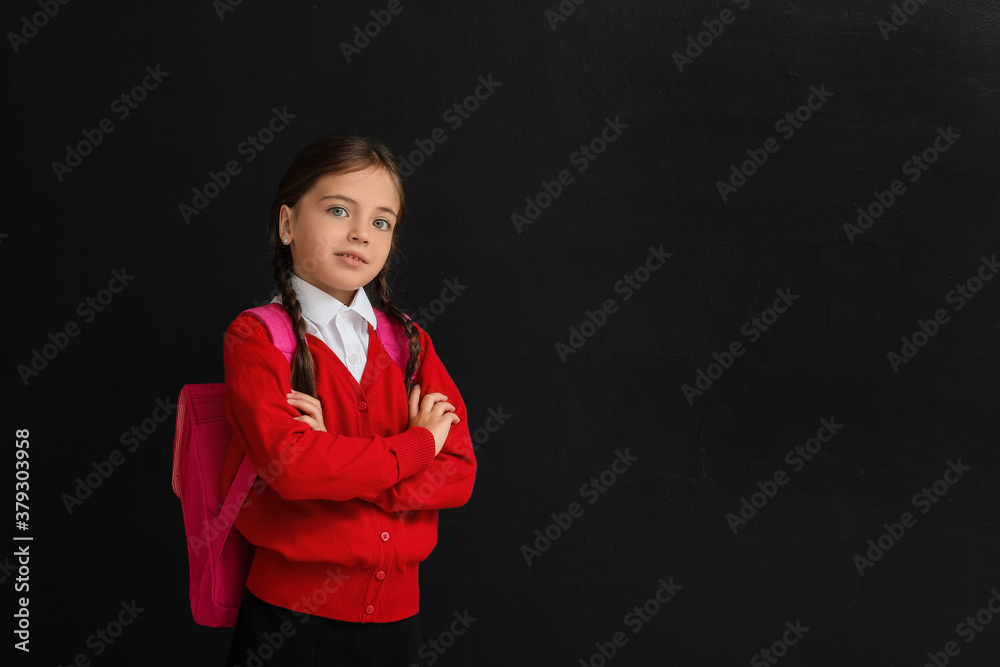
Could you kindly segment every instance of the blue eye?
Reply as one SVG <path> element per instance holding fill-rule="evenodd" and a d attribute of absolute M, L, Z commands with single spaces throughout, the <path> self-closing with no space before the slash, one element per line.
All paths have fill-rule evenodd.
<path fill-rule="evenodd" d="M 384 223 L 384 227 L 376 227 L 379 229 L 384 231 L 388 231 L 392 227 L 390 223 L 385 219 L 381 218 L 374 221 L 373 220 L 373 224 L 380 223 L 378 222 Z"/>
<path fill-rule="evenodd" d="M 341 206 L 334 206 L 327 210 L 337 217 L 343 217 L 347 215 L 347 212 L 345 208 Z M 341 214 L 335 212 L 340 210 Z"/>

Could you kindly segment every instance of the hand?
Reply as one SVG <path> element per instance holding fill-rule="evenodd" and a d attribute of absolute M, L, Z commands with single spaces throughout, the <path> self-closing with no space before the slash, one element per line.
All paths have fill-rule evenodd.
<path fill-rule="evenodd" d="M 292 389 L 292 392 L 286 395 L 288 401 L 291 405 L 304 413 L 294 419 L 301 421 L 309 426 L 313 430 L 326 432 L 320 400 L 310 395 Z"/>
<path fill-rule="evenodd" d="M 409 400 L 409 427 L 424 427 L 431 431 L 435 440 L 435 456 L 439 454 L 450 431 L 451 425 L 459 423 L 460 419 L 455 413 L 455 407 L 445 399 L 448 397 L 440 393 L 429 393 L 420 398 L 419 385 L 414 385 L 411 389 Z"/>

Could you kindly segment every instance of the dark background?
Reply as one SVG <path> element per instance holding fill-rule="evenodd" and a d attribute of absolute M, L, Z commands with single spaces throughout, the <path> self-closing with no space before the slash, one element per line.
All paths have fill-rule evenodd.
<path fill-rule="evenodd" d="M 485 425 L 490 409 L 510 415 L 494 433 L 479 432 L 477 488 L 466 507 L 441 512 L 439 547 L 421 567 L 423 638 L 438 640 L 458 611 L 478 620 L 433 662 L 439 665 L 771 665 L 759 653 L 775 644 L 783 665 L 924 665 L 929 652 L 962 667 L 997 664 L 1000 622 L 984 611 L 971 641 L 960 625 L 984 609 L 998 583 L 997 388 L 1000 281 L 988 281 L 960 310 L 948 297 L 998 251 L 998 10 L 992 1 L 905 3 L 913 13 L 898 30 L 884 31 L 896 9 L 891 2 L 585 2 L 552 28 L 557 2 L 410 2 L 348 63 L 342 49 L 387 3 L 243 3 L 222 14 L 208 1 L 184 3 L 70 2 L 4 57 L 6 214 L 0 227 L 0 257 L 6 288 L 4 430 L 30 429 L 31 656 L 17 652 L 15 664 L 65 665 L 82 653 L 96 665 L 222 665 L 230 631 L 195 626 L 189 610 L 187 558 L 180 505 L 170 488 L 173 416 L 131 452 L 119 440 L 189 383 L 222 381 L 222 334 L 240 310 L 269 301 L 273 289 L 265 229 L 268 208 L 283 170 L 303 146 L 331 132 L 372 134 L 408 156 L 440 126 L 447 137 L 408 179 L 409 211 L 393 293 L 408 313 L 431 307 L 451 279 L 466 289 L 425 325 L 467 405 L 473 431 Z M 187 225 L 178 208 L 233 158 L 243 170 Z M 780 148 L 725 202 L 716 185 L 771 136 Z M 60 182 L 52 166 L 107 116 L 116 128 Z M 898 178 L 907 188 L 853 243 L 843 228 Z M 124 461 L 70 514 L 63 498 L 116 449 Z M 789 479 L 735 534 L 727 517 L 780 470 Z M 916 520 L 862 576 L 854 560 L 908 510 Z M 26 384 L 17 370 L 71 321 L 80 331 Z M 565 168 L 574 180 L 520 233 L 512 221 Z M 522 550 L 575 501 L 584 512 L 528 565 Z M 916 182 L 902 165 L 932 145 L 940 127 L 961 136 Z M 813 436 L 824 417 L 844 426 L 797 472 L 784 456 Z M 99 656 L 91 637 L 132 600 L 144 611 Z M 295 116 L 250 163 L 237 147 L 267 125 L 275 107 Z M 124 120 L 110 106 L 158 65 L 168 74 Z M 600 135 L 608 117 L 628 126 L 582 173 L 571 155 Z M 651 246 L 673 254 L 627 301 L 614 285 L 644 265 Z M 88 322 L 77 308 L 124 268 L 135 278 Z M 833 95 L 787 139 L 774 125 L 823 86 Z M 948 318 L 909 361 L 894 368 L 888 359 L 941 308 Z M 728 7 L 734 20 L 680 72 L 673 53 L 682 52 Z M 501 84 L 456 129 L 443 114 L 475 91 L 481 75 Z M 682 588 L 636 632 L 626 615 L 671 580 Z M 754 343 L 741 327 L 770 309 L 779 289 L 799 297 Z M 564 362 L 557 350 L 609 298 L 616 308 Z M 601 493 L 580 489 L 626 450 L 638 460 Z M 959 460 L 969 469 L 931 505 L 911 500 Z M 4 33 L 21 32 L 40 5 L 19 0 L 2 11 Z M 9 613 L 14 613 L 17 543 L 10 539 L 0 555 Z M 711 387 L 688 402 L 681 386 L 695 384 L 699 370 L 716 374 Z M 708 366 L 737 340 L 745 351 L 723 369 Z M 608 660 L 597 653 L 618 631 L 628 641 Z M 786 622 L 809 628 L 784 655 Z M 14 448 L 4 477 L 14 486 Z"/>

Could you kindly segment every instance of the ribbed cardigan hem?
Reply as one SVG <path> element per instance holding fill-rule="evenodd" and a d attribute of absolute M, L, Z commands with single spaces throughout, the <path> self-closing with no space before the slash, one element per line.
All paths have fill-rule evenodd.
<path fill-rule="evenodd" d="M 338 620 L 363 623 L 399 621 L 419 612 L 418 563 L 384 569 L 351 567 L 335 563 L 291 561 L 275 551 L 262 547 L 257 547 L 247 581 L 247 589 L 265 602 L 291 610 Z M 376 578 L 379 572 L 386 573 L 383 579 Z"/>

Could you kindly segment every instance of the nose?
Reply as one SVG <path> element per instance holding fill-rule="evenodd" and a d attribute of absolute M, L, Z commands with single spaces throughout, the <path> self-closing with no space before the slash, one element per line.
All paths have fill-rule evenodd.
<path fill-rule="evenodd" d="M 364 223 L 359 223 L 351 227 L 349 236 L 351 240 L 359 241 L 366 244 L 370 241 L 369 233 Z"/>

